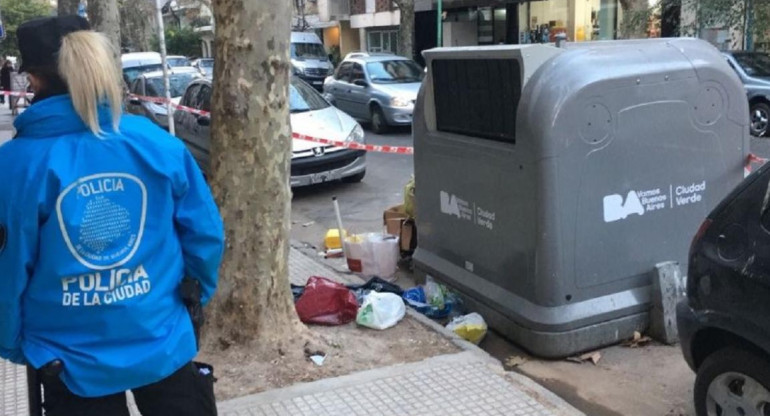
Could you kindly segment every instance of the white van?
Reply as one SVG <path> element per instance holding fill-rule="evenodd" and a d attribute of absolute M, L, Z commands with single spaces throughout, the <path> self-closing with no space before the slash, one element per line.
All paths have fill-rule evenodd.
<path fill-rule="evenodd" d="M 158 71 L 162 70 L 162 61 L 161 54 L 156 52 L 139 52 L 135 53 L 129 53 L 121 55 L 121 61 L 124 80 L 129 86 L 135 78 L 144 73 Z"/>
<path fill-rule="evenodd" d="M 330 61 L 323 44 L 320 39 L 315 33 L 309 32 L 291 32 L 291 48 L 290 52 L 293 71 L 294 75 L 299 77 L 318 90 L 322 91 L 324 79 L 333 73 L 334 69 L 333 65 Z"/>

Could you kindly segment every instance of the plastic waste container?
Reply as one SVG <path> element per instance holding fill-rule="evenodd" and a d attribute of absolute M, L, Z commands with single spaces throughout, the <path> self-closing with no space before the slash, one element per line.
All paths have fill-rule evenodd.
<path fill-rule="evenodd" d="M 417 100 L 413 125 L 419 246 L 413 258 L 418 272 L 431 275 L 460 291 L 472 308 L 481 312 L 492 327 L 535 354 L 546 357 L 561 357 L 616 342 L 648 327 L 652 276 L 656 263 L 677 260 L 685 271 L 690 240 L 709 211 L 743 178 L 743 166 L 749 151 L 747 100 L 738 78 L 713 46 L 696 39 L 662 39 L 656 40 L 577 43 L 560 48 L 545 45 L 435 49 L 424 53 L 429 70 Z"/>

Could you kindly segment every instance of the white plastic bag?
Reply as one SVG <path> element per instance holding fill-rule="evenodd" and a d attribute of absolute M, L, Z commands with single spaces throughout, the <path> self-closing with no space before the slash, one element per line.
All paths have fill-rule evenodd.
<path fill-rule="evenodd" d="M 405 316 L 406 310 L 405 305 L 401 297 L 392 293 L 381 293 L 372 291 L 365 296 L 363 303 L 359 309 L 357 315 L 356 322 L 360 325 L 371 328 L 381 330 L 389 328 L 395 325 Z"/>
<path fill-rule="evenodd" d="M 475 312 L 467 315 L 455 317 L 446 327 L 464 339 L 478 345 L 486 334 L 488 328 L 486 323 L 481 315 Z"/>

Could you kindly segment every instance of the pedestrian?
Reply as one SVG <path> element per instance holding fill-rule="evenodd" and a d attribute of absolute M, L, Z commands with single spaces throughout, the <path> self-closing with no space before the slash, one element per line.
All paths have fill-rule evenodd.
<path fill-rule="evenodd" d="M 10 59 L 6 59 L 0 71 L 0 87 L 3 91 L 3 95 L 0 98 L 0 103 L 5 104 L 5 92 L 12 90 L 11 89 L 11 77 L 13 70 L 13 63 Z M 9 100 L 10 102 L 10 95 Z"/>
<path fill-rule="evenodd" d="M 194 159 L 181 142 L 144 118 L 122 115 L 120 80 L 109 41 L 101 34 L 89 30 L 88 21 L 78 16 L 40 18 L 20 25 L 17 31 L 23 71 L 27 71 L 35 96 L 30 107 L 13 122 L 18 135 L 0 148 L 0 357 L 36 368 L 44 389 L 43 406 L 47 416 L 128 416 L 125 391 L 130 389 L 143 416 L 216 416 L 212 374 L 191 361 L 197 353 L 194 329 L 178 289 L 184 276 L 199 281 L 203 305 L 213 296 L 217 283 L 217 272 L 223 253 L 223 225 L 212 195 Z"/>

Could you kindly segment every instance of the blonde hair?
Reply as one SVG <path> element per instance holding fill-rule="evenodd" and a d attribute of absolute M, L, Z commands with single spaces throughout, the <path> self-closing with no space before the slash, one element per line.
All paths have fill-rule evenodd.
<path fill-rule="evenodd" d="M 58 72 L 67 85 L 75 110 L 82 120 L 95 135 L 99 135 L 103 133 L 99 123 L 98 108 L 99 104 L 105 102 L 110 106 L 113 130 L 118 131 L 118 126 L 120 121 L 122 96 L 121 79 L 113 53 L 113 47 L 107 38 L 103 34 L 91 31 L 75 31 L 63 37 L 58 59 Z"/>

